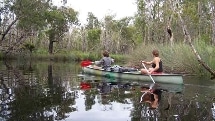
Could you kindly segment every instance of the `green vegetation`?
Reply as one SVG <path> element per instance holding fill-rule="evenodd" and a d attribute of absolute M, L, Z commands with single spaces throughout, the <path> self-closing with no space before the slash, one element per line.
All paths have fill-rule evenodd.
<path fill-rule="evenodd" d="M 151 60 L 151 52 L 153 48 L 159 49 L 165 65 L 165 71 L 170 72 L 192 73 L 200 75 L 206 75 L 208 74 L 204 67 L 197 62 L 197 56 L 192 52 L 191 47 L 196 49 L 202 59 L 202 61 L 210 67 L 212 71 L 215 68 L 214 57 L 215 35 L 215 14 L 214 16 L 215 10 L 214 8 L 215 4 L 214 0 L 192 1 L 188 1 L 184 0 L 180 1 L 154 1 L 136 0 L 137 12 L 132 16 L 126 16 L 118 20 L 116 20 L 114 15 L 107 15 L 100 21 L 93 13 L 89 12 L 87 16 L 86 24 L 83 25 L 78 19 L 78 12 L 67 5 L 67 1 L 62 1 L 62 6 L 55 6 L 52 1 L 34 0 L 8 0 L 0 3 L 0 26 L 0 58 L 9 59 L 23 59 L 65 61 L 79 61 L 88 59 L 93 61 L 101 58 L 101 51 L 108 50 L 116 62 L 122 62 L 126 65 L 134 65 L 139 64 L 139 61 L 144 59 Z M 191 39 L 187 39 L 187 35 L 189 35 Z M 188 30 L 185 30 L 185 25 Z"/>
<path fill-rule="evenodd" d="M 40 50 L 35 51 L 32 53 L 27 50 L 23 51 L 20 53 L 13 54 L 9 56 L 7 56 L 7 59 L 21 60 L 25 59 L 26 60 L 33 60 L 48 61 L 52 60 L 53 61 L 75 61 L 79 62 L 84 60 L 88 60 L 95 61 L 101 59 L 102 55 L 101 52 L 89 52 L 73 51 L 69 51 L 69 52 L 65 50 L 57 51 L 59 52 L 50 55 L 47 50 L 42 49 Z M 127 56 L 126 55 L 118 54 L 110 54 L 111 57 L 115 59 L 116 62 L 121 62 L 119 63 L 125 62 Z"/>
<path fill-rule="evenodd" d="M 160 57 L 162 58 L 165 72 L 174 73 L 197 74 L 195 75 L 206 76 L 206 75 L 210 76 L 207 71 L 203 68 L 202 67 L 197 60 L 197 59 L 192 51 L 188 45 L 178 43 L 171 47 L 167 45 L 156 44 L 148 45 L 143 45 L 139 46 L 136 50 L 129 55 L 127 61 L 132 65 L 138 65 L 139 62 L 140 63 L 140 60 L 145 60 L 149 61 L 152 60 L 152 55 L 151 53 L 153 49 L 158 49 L 160 52 Z M 211 68 L 215 68 L 215 63 L 214 65 L 215 60 L 215 56 L 213 53 L 215 52 L 215 48 L 213 46 L 209 46 L 203 43 L 200 42 L 202 41 L 198 41 L 194 44 L 202 59 L 203 61 L 208 64 Z"/>
<path fill-rule="evenodd" d="M 114 58 L 117 65 L 117 63 L 119 63 L 125 66 L 139 66 L 137 67 L 142 68 L 140 61 L 142 60 L 146 60 L 148 61 L 152 59 L 152 55 L 151 53 L 153 49 L 158 49 L 160 52 L 160 56 L 162 59 L 164 66 L 164 68 L 165 72 L 172 73 L 173 73 L 196 74 L 202 76 L 208 75 L 209 76 L 208 72 L 200 65 L 191 49 L 190 48 L 187 44 L 182 44 L 179 43 L 174 45 L 172 48 L 167 45 L 157 44 L 145 45 L 143 44 L 137 47 L 134 51 L 129 54 L 110 54 L 110 56 Z M 101 52 L 92 52 L 70 51 L 60 51 L 51 55 L 46 51 L 41 49 L 36 51 L 32 53 L 32 56 L 28 56 L 31 54 L 29 51 L 25 51 L 25 53 L 23 56 L 19 56 L 16 59 L 29 59 L 38 60 L 49 61 L 50 59 L 54 61 L 75 61 L 79 62 L 83 60 L 88 60 L 95 61 L 101 58 L 102 56 Z M 213 46 L 209 46 L 204 43 L 201 42 L 203 41 L 196 41 L 194 44 L 199 54 L 202 58 L 203 61 L 208 64 L 211 68 L 215 68 L 215 55 L 212 53 L 215 53 L 215 49 Z"/>

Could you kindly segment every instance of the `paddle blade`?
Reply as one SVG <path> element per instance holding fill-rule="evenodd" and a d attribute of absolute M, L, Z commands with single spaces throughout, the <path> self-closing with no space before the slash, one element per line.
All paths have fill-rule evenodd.
<path fill-rule="evenodd" d="M 85 82 L 81 82 L 80 87 L 82 90 L 86 90 L 91 88 L 91 87 L 90 83 Z"/>
<path fill-rule="evenodd" d="M 92 64 L 92 62 L 88 60 L 84 61 L 82 61 L 81 64 L 82 67 L 84 67 L 88 66 Z"/>

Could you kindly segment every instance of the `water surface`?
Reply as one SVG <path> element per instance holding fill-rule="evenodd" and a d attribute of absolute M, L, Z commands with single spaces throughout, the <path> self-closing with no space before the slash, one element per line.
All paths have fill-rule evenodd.
<path fill-rule="evenodd" d="M 159 101 L 159 105 L 157 109 L 149 109 L 150 105 L 147 103 L 140 103 L 140 99 L 142 95 L 141 88 L 143 86 L 149 86 L 152 84 L 137 81 L 127 80 L 113 80 L 99 77 L 85 76 L 81 75 L 81 68 L 79 63 L 72 62 L 68 63 L 56 62 L 30 62 L 0 62 L 0 120 L 4 121 L 75 121 L 147 121 L 152 121 L 156 120 L 161 121 L 203 121 L 201 120 L 209 121 L 213 120 L 212 109 L 213 103 L 215 103 L 215 81 L 213 80 L 202 79 L 195 77 L 184 77 L 184 85 L 165 85 L 159 84 L 160 88 L 162 88 L 161 100 Z"/>

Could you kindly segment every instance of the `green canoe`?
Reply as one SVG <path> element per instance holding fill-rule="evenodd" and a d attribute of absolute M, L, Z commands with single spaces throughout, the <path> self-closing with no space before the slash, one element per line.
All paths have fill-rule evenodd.
<path fill-rule="evenodd" d="M 103 82 L 112 84 L 112 83 L 124 85 L 129 84 L 131 86 L 135 86 L 146 87 L 150 88 L 152 85 L 156 85 L 152 87 L 155 87 L 157 89 L 161 89 L 168 92 L 178 93 L 182 93 L 184 88 L 184 85 L 182 84 L 178 84 L 162 83 L 155 83 L 155 84 L 151 81 L 152 82 L 147 82 L 139 80 L 140 81 L 136 80 L 128 80 L 122 79 L 124 80 L 120 79 L 113 79 L 100 76 L 91 75 L 87 74 L 79 74 L 78 77 L 79 77 L 85 82 L 89 82 L 93 85 L 96 85 L 94 84 Z"/>
<path fill-rule="evenodd" d="M 129 72 L 118 72 L 106 71 L 99 69 L 95 69 L 90 66 L 87 66 L 82 68 L 84 73 L 89 74 L 100 76 L 102 76 L 108 78 L 117 79 L 134 80 L 142 81 L 147 82 L 152 82 L 152 81 L 149 75 L 146 74 L 146 75 L 141 74 L 139 71 Z M 151 75 L 155 82 L 156 83 L 161 83 L 178 84 L 183 84 L 183 79 L 181 74 L 171 74 L 163 73 L 161 74 L 153 74 Z"/>

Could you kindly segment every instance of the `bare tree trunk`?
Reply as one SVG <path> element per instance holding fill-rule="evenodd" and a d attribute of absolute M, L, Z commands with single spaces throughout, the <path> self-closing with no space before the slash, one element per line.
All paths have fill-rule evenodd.
<path fill-rule="evenodd" d="M 151 40 L 150 35 L 151 32 L 150 31 L 151 26 L 148 24 L 147 31 L 147 39 L 145 43 L 146 46 L 150 41 Z"/>
<path fill-rule="evenodd" d="M 212 20 L 212 45 L 215 46 L 215 15 Z"/>
<path fill-rule="evenodd" d="M 171 26 L 172 16 L 174 15 L 171 15 L 169 19 L 167 30 L 168 33 L 170 38 L 170 45 L 172 48 L 174 44 L 173 37 L 173 33 L 170 26 Z"/>
<path fill-rule="evenodd" d="M 105 33 L 106 37 L 105 35 L 104 49 L 110 51 L 111 53 L 110 49 L 110 46 L 112 46 L 111 43 L 111 36 L 110 32 L 111 34 L 110 30 L 106 30 Z"/>
<path fill-rule="evenodd" d="M 172 12 L 167 23 L 167 31 L 169 35 L 170 45 L 172 48 L 174 44 L 173 37 L 173 33 L 171 27 L 171 23 L 173 18 L 173 14 Z M 169 0 L 170 8 L 171 9 L 174 11 L 175 11 L 175 8 L 172 1 L 170 0 Z"/>
<path fill-rule="evenodd" d="M 182 18 L 179 12 L 178 11 L 179 20 L 180 18 L 182 28 L 185 36 L 185 38 L 188 42 L 197 59 L 200 64 L 209 72 L 211 73 L 211 75 L 215 76 L 215 71 L 212 69 L 203 61 L 193 45 L 191 39 L 190 35 Z"/>
<path fill-rule="evenodd" d="M 86 35 L 86 31 L 82 28 L 81 32 L 82 46 L 82 51 L 85 52 L 88 50 L 87 47 L 87 42 Z"/>
<path fill-rule="evenodd" d="M 214 11 L 215 13 L 215 8 L 213 8 L 212 12 L 213 10 L 212 15 L 211 21 L 212 27 L 212 41 L 211 39 L 212 42 L 211 43 L 214 47 L 215 45 L 215 15 Z"/>
<path fill-rule="evenodd" d="M 13 25 L 15 24 L 18 19 L 16 18 L 7 28 L 5 32 L 3 32 L 0 42 L 2 42 L 7 34 L 10 30 Z"/>
<path fill-rule="evenodd" d="M 148 40 L 147 32 L 148 34 L 148 28 L 146 26 L 144 29 L 145 32 L 142 32 L 142 37 L 144 45 L 146 45 L 146 41 Z"/>
<path fill-rule="evenodd" d="M 198 23 L 199 21 L 198 25 L 199 23 L 198 28 L 198 38 L 201 38 L 201 25 L 200 27 L 201 23 L 201 16 L 202 18 L 201 10 L 202 12 L 201 8 L 201 4 L 202 3 L 198 2 L 198 11 L 199 19 Z"/>
<path fill-rule="evenodd" d="M 171 29 L 169 25 L 167 28 L 168 35 L 169 33 L 170 41 L 170 45 L 172 48 L 174 43 L 173 40 L 173 34 Z"/>
<path fill-rule="evenodd" d="M 52 32 L 50 33 L 49 34 L 49 47 L 48 52 L 49 50 L 49 54 L 53 54 L 53 46 L 54 40 L 55 36 L 54 38 L 54 33 Z"/>
<path fill-rule="evenodd" d="M 51 40 L 49 40 L 49 54 L 53 54 L 53 43 L 55 43 Z"/>

